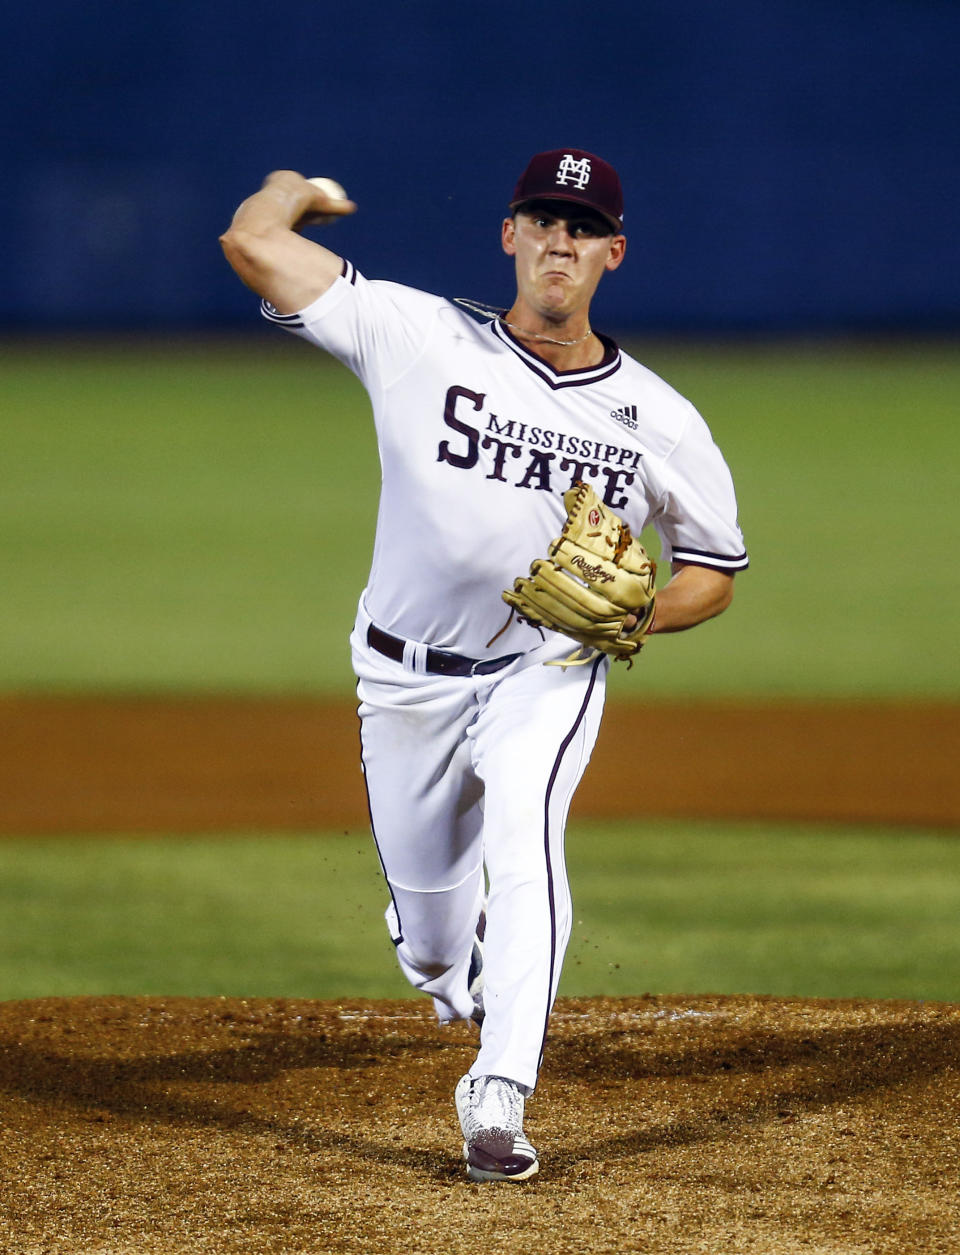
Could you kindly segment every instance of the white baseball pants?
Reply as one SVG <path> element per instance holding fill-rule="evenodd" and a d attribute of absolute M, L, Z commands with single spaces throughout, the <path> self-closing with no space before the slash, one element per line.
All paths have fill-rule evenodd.
<path fill-rule="evenodd" d="M 564 829 L 571 801 L 599 732 L 608 662 L 603 657 L 577 667 L 544 666 L 536 650 L 492 675 L 455 677 L 422 674 L 371 649 L 365 640 L 368 621 L 362 611 L 351 640 L 360 704 L 362 756 L 374 837 L 392 899 L 386 915 L 402 970 L 415 987 L 431 995 L 440 1020 L 469 1018 L 473 1010 L 466 977 L 486 880 L 489 884 L 484 964 L 484 1021 L 473 1075 L 499 1074 L 533 1091 L 573 919 L 564 855 Z"/>

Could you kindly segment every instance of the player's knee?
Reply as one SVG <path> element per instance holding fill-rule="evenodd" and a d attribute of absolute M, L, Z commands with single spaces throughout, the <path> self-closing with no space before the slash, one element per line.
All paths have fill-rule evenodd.
<path fill-rule="evenodd" d="M 433 960 L 414 956 L 413 964 L 418 972 L 421 973 L 424 982 L 432 982 L 445 976 L 450 970 L 453 965 L 447 962 L 437 959 Z"/>
<path fill-rule="evenodd" d="M 438 947 L 428 943 L 417 945 L 411 944 L 408 939 L 404 947 L 406 961 L 427 981 L 432 981 L 444 976 L 454 965 L 449 956 Z"/>

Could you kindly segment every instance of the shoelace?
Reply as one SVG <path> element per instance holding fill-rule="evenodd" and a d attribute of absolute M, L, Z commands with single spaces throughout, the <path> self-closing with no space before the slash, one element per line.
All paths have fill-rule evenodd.
<path fill-rule="evenodd" d="M 499 1077 L 492 1076 L 481 1079 L 474 1087 L 475 1104 L 473 1112 L 478 1128 L 495 1129 L 520 1135 L 522 1131 L 523 1109 L 523 1096 L 516 1084 Z"/>

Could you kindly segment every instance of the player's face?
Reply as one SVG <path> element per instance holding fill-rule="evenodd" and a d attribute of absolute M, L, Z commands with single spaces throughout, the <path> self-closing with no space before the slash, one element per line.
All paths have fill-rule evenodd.
<path fill-rule="evenodd" d="M 612 234 L 604 219 L 593 213 L 580 211 L 568 204 L 558 203 L 535 205 L 503 221 L 502 244 L 505 252 L 515 260 L 519 299 L 534 311 L 553 320 L 566 318 L 588 305 L 603 274 L 618 267 L 623 259 L 626 243 L 624 235 Z"/>

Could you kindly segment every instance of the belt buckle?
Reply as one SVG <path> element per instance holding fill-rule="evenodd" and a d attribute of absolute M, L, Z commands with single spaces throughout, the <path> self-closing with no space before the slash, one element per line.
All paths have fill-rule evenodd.
<path fill-rule="evenodd" d="M 510 655 L 502 656 L 500 658 L 476 661 L 471 668 L 471 676 L 491 674 L 503 669 L 519 657 L 520 653 L 515 653 Z"/>

